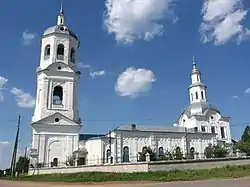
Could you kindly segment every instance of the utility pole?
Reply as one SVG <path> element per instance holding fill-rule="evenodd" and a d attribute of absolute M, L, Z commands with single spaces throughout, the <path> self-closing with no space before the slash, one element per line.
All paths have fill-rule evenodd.
<path fill-rule="evenodd" d="M 111 129 L 109 132 L 109 145 L 110 155 L 111 163 L 113 163 L 113 160 L 111 154 L 112 156 L 111 145 L 112 141 L 111 134 Z"/>
<path fill-rule="evenodd" d="M 25 146 L 24 158 L 27 158 L 27 146 Z"/>
<path fill-rule="evenodd" d="M 185 128 L 185 135 L 186 149 L 186 158 L 187 160 L 189 156 L 189 152 L 188 139 L 188 134 L 186 126 Z"/>
<path fill-rule="evenodd" d="M 19 137 L 19 133 L 20 123 L 21 117 L 22 116 L 18 115 L 18 121 L 17 128 L 16 137 L 14 145 L 12 158 L 11 165 L 11 178 L 14 176 L 16 168 L 16 157 L 18 145 Z"/>
<path fill-rule="evenodd" d="M 109 147 L 111 153 L 111 129 L 109 132 Z"/>

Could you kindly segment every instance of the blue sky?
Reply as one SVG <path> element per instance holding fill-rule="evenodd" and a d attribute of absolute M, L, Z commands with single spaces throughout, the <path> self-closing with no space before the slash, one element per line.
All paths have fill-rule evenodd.
<path fill-rule="evenodd" d="M 193 54 L 202 75 L 202 81 L 208 85 L 208 101 L 220 109 L 222 114 L 232 118 L 232 136 L 239 139 L 245 124 L 250 122 L 249 109 L 250 85 L 248 81 L 250 77 L 249 70 L 250 66 L 248 56 L 250 31 L 248 30 L 250 17 L 247 11 L 250 6 L 250 2 L 239 0 L 201 0 L 197 1 L 163 0 L 133 0 L 129 1 L 121 0 L 105 0 L 101 1 L 85 0 L 71 1 L 65 0 L 65 10 L 66 24 L 79 36 L 81 43 L 78 58 L 79 65 L 82 75 L 79 85 L 79 110 L 83 123 L 82 133 L 103 133 L 124 123 L 137 123 L 149 125 L 172 125 L 178 117 L 185 106 L 189 104 L 188 91 Z M 45 29 L 56 24 L 56 20 L 60 7 L 60 0 L 53 0 L 35 1 L 29 0 L 17 2 L 13 0 L 0 2 L 0 22 L 2 23 L 0 39 L 1 60 L 0 77 L 0 143 L 0 168 L 8 165 L 8 158 L 1 153 L 5 152 L 9 156 L 16 131 L 17 115 L 21 113 L 20 152 L 31 143 L 31 130 L 30 123 L 34 108 L 34 99 L 36 92 L 36 69 L 39 65 L 40 51 L 40 37 Z M 139 76 L 141 81 L 136 82 L 131 78 L 131 74 Z M 119 17 L 119 21 L 113 21 Z"/>

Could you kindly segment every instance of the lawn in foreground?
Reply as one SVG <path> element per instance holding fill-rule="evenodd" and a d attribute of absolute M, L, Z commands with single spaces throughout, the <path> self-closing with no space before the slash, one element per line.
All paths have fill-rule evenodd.
<path fill-rule="evenodd" d="M 35 175 L 16 178 L 16 180 L 37 181 L 60 182 L 100 182 L 123 181 L 182 181 L 202 179 L 225 178 L 232 178 L 250 176 L 250 165 L 242 165 L 240 166 L 228 166 L 221 168 L 208 169 L 196 170 L 176 170 L 161 172 L 136 173 L 114 173 L 92 172 L 75 173 L 61 174 Z"/>

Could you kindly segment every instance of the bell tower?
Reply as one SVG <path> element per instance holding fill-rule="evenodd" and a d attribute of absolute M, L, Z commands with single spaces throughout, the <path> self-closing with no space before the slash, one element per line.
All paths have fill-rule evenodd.
<path fill-rule="evenodd" d="M 38 164 L 42 167 L 48 166 L 50 167 L 59 166 L 65 166 L 67 159 L 74 151 L 78 150 L 79 137 L 79 133 L 82 126 L 78 111 L 78 82 L 80 78 L 80 71 L 78 71 L 76 63 L 76 57 L 80 42 L 77 36 L 66 24 L 62 5 L 57 20 L 57 25 L 47 28 L 41 37 L 41 46 L 40 63 L 37 69 L 37 91 L 35 108 L 33 117 L 32 118 L 32 147 L 30 155 L 31 164 Z"/>
<path fill-rule="evenodd" d="M 196 62 L 194 56 L 193 59 L 193 66 L 191 76 L 191 85 L 189 86 L 190 104 L 197 102 L 207 102 L 206 91 L 207 86 L 203 83 L 202 84 L 201 78 L 201 74 L 197 67 Z"/>
<path fill-rule="evenodd" d="M 76 56 L 80 41 L 74 32 L 67 27 L 65 23 L 65 18 L 63 10 L 63 6 L 61 6 L 61 9 L 57 19 L 57 25 L 54 26 L 47 29 L 42 36 L 41 41 L 41 47 L 40 64 L 37 70 L 37 97 L 35 110 L 34 115 L 32 119 L 33 122 L 40 120 L 54 113 L 59 112 L 76 122 L 80 122 L 78 115 L 78 81 L 80 77 L 80 73 L 77 68 L 76 61 Z"/>

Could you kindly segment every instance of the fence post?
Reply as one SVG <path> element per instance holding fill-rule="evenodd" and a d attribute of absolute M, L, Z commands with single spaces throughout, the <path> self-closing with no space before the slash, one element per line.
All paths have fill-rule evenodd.
<path fill-rule="evenodd" d="M 150 155 L 147 151 L 146 156 L 146 162 L 150 162 Z"/>

